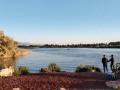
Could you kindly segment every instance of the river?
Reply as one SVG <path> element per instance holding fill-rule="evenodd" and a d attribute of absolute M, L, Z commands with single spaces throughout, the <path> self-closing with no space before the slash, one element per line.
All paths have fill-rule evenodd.
<path fill-rule="evenodd" d="M 30 55 L 18 58 L 18 60 L 16 60 L 16 64 L 17 68 L 19 66 L 25 66 L 29 67 L 31 73 L 32 72 L 40 72 L 38 71 L 42 68 L 47 68 L 50 63 L 56 63 L 60 66 L 62 71 L 73 72 L 75 71 L 77 66 L 82 65 L 93 65 L 98 67 L 102 69 L 100 70 L 103 70 L 102 66 L 101 59 L 103 56 L 104 53 L 108 59 L 108 60 L 110 59 L 110 55 L 113 54 L 114 54 L 115 58 L 115 62 L 117 63 L 120 62 L 120 49 L 104 49 L 106 48 L 102 49 L 88 48 L 37 48 L 33 49 L 28 49 L 32 51 L 32 55 L 31 53 Z M 110 67 L 109 69 L 110 63 L 108 63 L 108 68 L 110 72 Z"/>

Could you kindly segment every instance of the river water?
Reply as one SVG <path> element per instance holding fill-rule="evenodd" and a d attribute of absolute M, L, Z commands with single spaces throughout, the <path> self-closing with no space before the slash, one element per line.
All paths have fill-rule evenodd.
<path fill-rule="evenodd" d="M 108 59 L 108 60 L 110 59 L 110 55 L 113 54 L 114 54 L 115 58 L 115 62 L 118 63 L 120 63 L 120 49 L 103 49 L 87 48 L 37 48 L 33 49 L 28 49 L 32 51 L 32 54 L 22 57 L 16 59 L 18 60 L 12 60 L 15 62 L 13 63 L 12 64 L 18 67 L 19 66 L 25 66 L 29 67 L 31 73 L 32 72 L 40 72 L 38 71 L 42 68 L 47 68 L 50 63 L 56 63 L 60 66 L 62 71 L 73 72 L 75 71 L 77 66 L 82 65 L 93 65 L 98 67 L 102 69 L 100 70 L 103 70 L 101 60 L 103 56 L 104 53 Z M 109 69 L 110 63 L 108 63 L 108 67 L 110 72 L 110 67 Z"/>

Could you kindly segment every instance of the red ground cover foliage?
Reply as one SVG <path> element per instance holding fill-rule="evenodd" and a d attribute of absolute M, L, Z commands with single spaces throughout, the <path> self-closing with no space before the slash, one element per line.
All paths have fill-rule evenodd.
<path fill-rule="evenodd" d="M 18 87 L 22 90 L 56 90 L 60 87 L 65 88 L 67 90 L 92 90 L 90 89 L 108 90 L 108 88 L 105 84 L 105 83 L 107 80 L 107 76 L 106 74 L 98 73 L 87 72 L 81 73 L 74 73 L 62 72 L 60 73 L 35 73 L 27 75 L 14 76 L 10 77 L 4 77 L 0 78 L 0 90 L 12 90 L 14 88 Z"/>

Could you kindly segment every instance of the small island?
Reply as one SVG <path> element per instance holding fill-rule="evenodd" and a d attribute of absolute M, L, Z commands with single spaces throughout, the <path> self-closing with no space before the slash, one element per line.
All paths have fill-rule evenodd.
<path fill-rule="evenodd" d="M 23 50 L 19 48 L 18 49 L 18 45 L 16 41 L 13 40 L 15 39 L 10 38 L 10 37 L 5 35 L 3 31 L 0 31 L 0 58 L 5 58 L 14 57 L 26 55 L 31 53 L 32 52 L 27 50 Z"/>

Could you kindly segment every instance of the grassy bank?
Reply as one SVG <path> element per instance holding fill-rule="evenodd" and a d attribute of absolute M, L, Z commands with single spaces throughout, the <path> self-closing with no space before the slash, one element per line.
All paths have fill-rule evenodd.
<path fill-rule="evenodd" d="M 19 56 L 24 56 L 32 53 L 33 52 L 29 50 L 19 49 L 18 57 Z"/>

